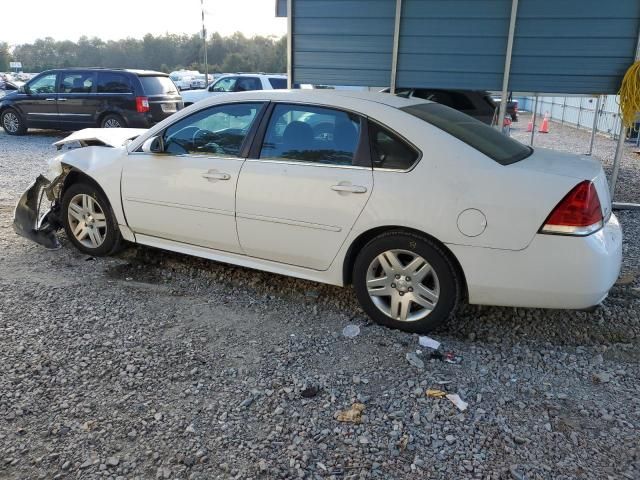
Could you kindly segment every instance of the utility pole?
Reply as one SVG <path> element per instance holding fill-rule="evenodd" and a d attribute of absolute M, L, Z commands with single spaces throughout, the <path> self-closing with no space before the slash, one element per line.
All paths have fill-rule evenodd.
<path fill-rule="evenodd" d="M 202 26 L 202 33 L 204 49 L 205 83 L 207 88 L 209 84 L 208 71 L 207 48 L 207 34 L 205 24 L 205 17 L 204 0 L 200 0 L 201 2 Z"/>

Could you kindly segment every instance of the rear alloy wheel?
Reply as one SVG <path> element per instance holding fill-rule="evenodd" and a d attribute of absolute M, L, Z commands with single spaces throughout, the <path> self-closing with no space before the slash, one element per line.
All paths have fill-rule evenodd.
<path fill-rule="evenodd" d="M 401 232 L 390 232 L 375 238 L 364 247 L 357 258 L 354 267 L 353 277 L 356 294 L 363 308 L 374 321 L 383 325 L 407 331 L 423 333 L 432 330 L 444 322 L 452 315 L 460 300 L 462 290 L 456 269 L 447 255 L 438 245 L 425 238 L 413 234 Z"/>
<path fill-rule="evenodd" d="M 23 135 L 27 129 L 25 124 L 20 115 L 16 111 L 12 109 L 8 109 L 2 113 L 1 119 L 1 124 L 4 130 L 10 135 Z"/>
<path fill-rule="evenodd" d="M 65 191 L 62 202 L 62 218 L 67 236 L 74 245 L 82 252 L 96 256 L 106 255 L 116 250 L 121 241 L 121 236 L 107 200 L 97 188 L 90 184 L 79 183 L 74 184 Z"/>
<path fill-rule="evenodd" d="M 123 128 L 126 126 L 123 119 L 118 115 L 110 114 L 105 116 L 102 120 L 101 125 L 102 128 Z"/>

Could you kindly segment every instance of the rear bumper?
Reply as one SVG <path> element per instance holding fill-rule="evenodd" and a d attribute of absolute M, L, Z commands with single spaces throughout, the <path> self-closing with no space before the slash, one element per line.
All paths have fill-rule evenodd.
<path fill-rule="evenodd" d="M 448 245 L 462 266 L 467 282 L 470 303 L 506 306 L 569 309 L 583 309 L 596 305 L 605 299 L 619 275 L 622 257 L 622 231 L 616 216 L 612 215 L 603 229 L 586 237 L 575 237 L 555 235 L 537 235 L 527 248 L 517 251 Z"/>

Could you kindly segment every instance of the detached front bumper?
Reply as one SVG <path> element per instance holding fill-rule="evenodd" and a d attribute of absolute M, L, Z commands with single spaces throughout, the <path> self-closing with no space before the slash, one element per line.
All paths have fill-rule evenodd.
<path fill-rule="evenodd" d="M 57 249 L 61 247 L 55 232 L 61 227 L 55 212 L 57 208 L 60 187 L 67 172 L 64 172 L 51 181 L 42 175 L 39 175 L 32 185 L 23 193 L 16 206 L 14 213 L 13 227 L 16 233 L 41 245 L 48 249 Z"/>

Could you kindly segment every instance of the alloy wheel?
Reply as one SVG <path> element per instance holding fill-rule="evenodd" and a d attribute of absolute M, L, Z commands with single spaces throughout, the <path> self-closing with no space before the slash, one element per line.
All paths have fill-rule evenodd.
<path fill-rule="evenodd" d="M 374 258 L 368 268 L 366 277 L 367 291 L 374 305 L 387 316 L 399 321 L 410 322 L 421 320 L 430 314 L 436 306 L 440 293 L 440 284 L 436 272 L 424 258 L 413 252 L 406 250 L 395 249 L 383 252 Z"/>
<path fill-rule="evenodd" d="M 106 120 L 104 124 L 104 128 L 121 128 L 121 124 L 120 123 L 117 119 L 113 118 L 110 118 Z"/>
<path fill-rule="evenodd" d="M 12 112 L 6 112 L 3 117 L 3 127 L 7 132 L 14 133 L 18 132 L 20 122 L 16 114 Z"/>
<path fill-rule="evenodd" d="M 104 210 L 94 198 L 86 194 L 77 194 L 71 200 L 68 207 L 68 218 L 70 229 L 76 239 L 80 243 L 89 248 L 97 248 L 101 246 L 105 239 L 107 231 L 107 225 L 106 216 Z"/>

